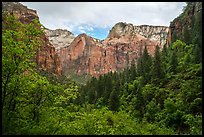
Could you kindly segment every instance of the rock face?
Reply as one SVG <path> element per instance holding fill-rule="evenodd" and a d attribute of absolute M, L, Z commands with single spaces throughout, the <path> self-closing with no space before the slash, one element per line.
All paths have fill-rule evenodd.
<path fill-rule="evenodd" d="M 70 31 L 66 30 L 59 29 L 53 30 L 46 29 L 45 31 L 46 35 L 46 37 L 47 35 L 50 42 L 57 50 L 62 48 L 65 47 L 69 46 L 74 39 L 75 38 L 73 34 Z"/>
<path fill-rule="evenodd" d="M 56 53 L 56 50 L 54 46 L 49 42 L 48 38 L 44 35 L 43 36 L 44 43 L 43 45 L 40 52 L 38 53 L 37 54 L 36 61 L 38 65 L 38 69 L 43 71 L 47 71 L 52 72 L 58 75 L 59 76 L 61 76 L 62 72 L 62 70 L 59 57 Z"/>
<path fill-rule="evenodd" d="M 131 24 L 122 23 L 120 22 L 115 25 L 111 30 L 108 37 L 102 41 L 98 40 L 86 35 L 87 34 L 82 34 L 78 36 L 74 39 L 72 34 L 67 31 L 58 30 L 50 31 L 51 30 L 46 31 L 46 35 L 48 36 L 49 40 L 54 46 L 59 57 L 63 75 L 69 75 L 76 74 L 80 76 L 86 75 L 90 75 L 96 77 L 103 74 L 107 73 L 111 71 L 119 71 L 125 68 L 130 66 L 132 62 L 136 62 L 144 48 L 146 45 L 150 54 L 153 56 L 156 45 L 158 45 L 162 47 L 165 41 L 167 35 L 168 27 L 147 26 L 134 26 Z"/>
<path fill-rule="evenodd" d="M 21 22 L 26 24 L 30 23 L 33 19 L 39 19 L 38 15 L 37 14 L 36 10 L 29 9 L 25 6 L 18 2 L 2 2 L 2 10 L 3 12 L 6 11 L 11 14 L 15 14 Z"/>
<path fill-rule="evenodd" d="M 192 35 L 194 37 L 195 34 L 192 34 L 192 30 L 196 28 L 193 28 L 197 26 L 202 26 L 202 21 L 201 22 L 201 24 L 195 24 L 196 22 L 198 23 L 198 20 L 201 20 L 202 14 L 202 2 L 188 2 L 188 4 L 185 9 L 183 13 L 173 20 L 170 24 L 169 30 L 167 38 L 167 45 L 169 45 L 175 41 L 176 39 L 180 39 L 187 43 L 189 43 L 186 41 L 191 41 L 192 44 L 192 39 L 189 37 Z M 203 30 L 201 29 L 203 28 L 199 29 L 197 30 L 199 31 Z M 187 35 L 184 35 L 185 34 Z"/>
<path fill-rule="evenodd" d="M 111 71 L 119 71 L 131 65 L 131 63 L 136 63 L 142 52 L 145 46 L 146 46 L 150 55 L 153 55 L 156 45 L 159 45 L 161 48 L 166 43 L 166 39 L 168 31 L 168 27 L 160 26 L 150 26 L 146 25 L 138 26 L 134 26 L 130 24 L 119 22 L 111 29 L 109 34 L 107 38 L 101 41 L 86 35 L 87 34 L 80 34 L 75 38 L 73 34 L 69 31 L 61 29 L 53 30 L 46 29 L 45 33 L 42 37 L 44 43 L 42 49 L 42 51 L 37 54 L 37 64 L 41 70 L 53 72 L 59 76 L 62 75 L 71 75 L 75 74 L 81 76 L 92 76 L 97 77 L 103 74 L 107 73 Z M 21 4 L 15 3 L 12 5 L 17 5 L 21 8 L 15 11 L 15 6 L 8 6 L 8 5 L 12 3 L 3 3 L 3 5 L 7 5 L 10 9 L 18 14 L 20 19 L 24 22 L 28 20 L 31 21 L 35 18 L 38 18 L 36 11 L 28 9 Z"/>
<path fill-rule="evenodd" d="M 116 24 L 111 30 L 108 37 L 116 37 L 126 35 L 132 35 L 139 34 L 152 41 L 156 41 L 161 48 L 165 43 L 166 45 L 166 40 L 169 28 L 165 26 L 154 26 L 146 25 L 136 26 L 132 26 L 134 25 L 129 23 L 129 24 L 121 22 L 120 22 Z"/>
<path fill-rule="evenodd" d="M 41 52 L 37 53 L 36 57 L 36 61 L 38 65 L 38 69 L 46 71 L 54 72 L 55 74 L 60 75 L 62 74 L 61 64 L 60 64 L 58 56 L 56 53 L 55 48 L 50 42 L 45 34 L 42 34 L 41 39 L 42 37 L 42 48 Z M 39 18 L 36 11 L 28 8 L 20 3 L 16 2 L 2 2 L 2 8 L 3 12 L 7 12 L 10 14 L 15 14 L 20 21 L 25 24 L 29 24 L 31 22 L 35 19 L 39 19 Z M 39 29 L 41 29 L 40 27 Z"/>
<path fill-rule="evenodd" d="M 63 75 L 68 75 L 70 72 L 75 73 L 78 75 L 86 75 L 88 74 L 92 76 L 97 77 L 103 74 L 110 72 L 119 71 L 125 68 L 126 67 L 130 66 L 133 61 L 136 62 L 138 58 L 140 55 L 140 51 L 144 51 L 143 50 L 146 45 L 148 50 L 149 50 L 150 55 L 154 54 L 154 52 L 155 48 L 158 43 L 153 41 L 151 41 L 143 36 L 137 34 L 130 36 L 131 35 L 126 35 L 115 37 L 109 37 L 104 40 L 105 41 L 100 41 L 86 35 L 87 34 L 82 34 L 78 36 L 77 36 L 71 44 L 70 46 L 65 49 L 63 49 L 58 51 L 62 64 Z"/>

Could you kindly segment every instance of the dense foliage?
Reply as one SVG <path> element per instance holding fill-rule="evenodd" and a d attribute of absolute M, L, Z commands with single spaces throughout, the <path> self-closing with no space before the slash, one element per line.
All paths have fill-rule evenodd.
<path fill-rule="evenodd" d="M 192 54 L 194 45 L 188 45 L 178 39 L 172 46 L 167 48 L 167 54 L 161 54 L 165 51 L 160 51 L 157 47 L 156 49 L 154 57 L 149 58 L 153 62 L 149 69 L 140 73 L 140 68 L 132 67 L 120 73 L 111 73 L 101 76 L 97 79 L 93 78 L 87 85 L 81 87 L 80 92 L 82 96 L 81 97 L 80 102 L 95 104 L 95 108 L 107 107 L 114 112 L 125 112 L 137 123 L 139 120 L 141 125 L 152 124 L 156 125 L 154 131 L 158 128 L 165 129 L 157 134 L 202 134 L 202 63 L 193 63 L 193 54 Z M 147 59 L 144 55 L 139 60 Z M 167 128 L 172 132 L 165 132 Z M 146 79 L 148 73 L 152 74 Z M 148 54 L 144 49 L 143 54 Z M 153 131 L 149 134 L 155 134 Z M 145 66 L 142 62 L 141 66 Z"/>
<path fill-rule="evenodd" d="M 137 63 L 132 63 L 131 68 L 125 68 L 124 71 L 115 73 L 110 72 L 97 78 L 92 78 L 84 85 L 78 85 L 74 82 L 64 77 L 59 78 L 53 75 L 45 76 L 39 74 L 36 69 L 36 65 L 34 62 L 35 53 L 40 49 L 42 31 L 39 26 L 41 26 L 38 21 L 34 21 L 29 24 L 22 24 L 14 16 L 3 15 L 2 22 L 2 134 L 34 134 L 38 135 L 45 134 L 64 134 L 68 135 L 72 134 L 101 135 L 121 135 L 132 134 L 136 135 L 175 134 L 202 134 L 202 64 L 196 53 L 197 47 L 195 43 L 191 42 L 187 43 L 178 39 L 167 48 L 166 44 L 162 50 L 157 47 L 154 56 L 149 55 L 146 46 L 140 58 Z"/>
<path fill-rule="evenodd" d="M 196 2 L 187 2 L 187 5 L 184 7 L 183 12 L 183 13 L 176 18 L 171 24 L 172 25 L 173 23 L 172 33 L 172 37 L 171 41 L 174 42 L 178 39 L 179 39 L 186 43 L 187 44 L 193 44 L 195 48 L 194 49 L 193 54 L 195 54 L 194 58 L 196 59 L 193 61 L 198 62 L 196 63 L 202 62 L 202 3 Z M 174 29 L 176 27 L 176 25 L 178 30 Z M 201 4 L 200 5 L 200 6 L 197 5 Z"/>

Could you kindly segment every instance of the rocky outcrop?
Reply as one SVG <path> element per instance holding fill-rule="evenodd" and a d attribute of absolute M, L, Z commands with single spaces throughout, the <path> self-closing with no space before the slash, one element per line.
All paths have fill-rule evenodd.
<path fill-rule="evenodd" d="M 202 2 L 188 2 L 188 3 L 184 10 L 178 17 L 173 20 L 170 24 L 169 30 L 167 38 L 167 45 L 172 45 L 170 44 L 174 42 L 178 39 L 182 40 L 187 43 L 193 43 L 193 37 L 195 37 L 195 34 L 193 34 L 193 30 L 196 31 L 201 31 L 202 29 Z M 196 28 L 196 27 L 200 27 L 201 28 Z M 198 35 L 200 35 L 199 33 Z M 201 24 L 198 24 L 199 23 Z"/>
<path fill-rule="evenodd" d="M 56 49 L 55 48 L 50 42 L 45 34 L 42 34 L 41 37 L 42 40 L 41 51 L 37 53 L 36 57 L 36 61 L 38 65 L 37 68 L 40 70 L 46 71 L 53 72 L 59 76 L 62 74 L 61 64 L 60 64 L 58 56 L 56 53 Z M 13 14 L 18 17 L 16 18 L 19 20 L 23 23 L 25 24 L 29 24 L 31 22 L 35 19 L 39 20 L 36 10 L 29 9 L 25 6 L 20 3 L 16 2 L 2 2 L 2 11 L 11 14 Z M 39 29 L 41 29 L 40 26 Z"/>
<path fill-rule="evenodd" d="M 46 71 L 54 73 L 58 75 L 59 76 L 61 76 L 62 72 L 62 70 L 60 60 L 58 55 L 57 55 L 55 47 L 49 42 L 48 38 L 44 35 L 43 36 L 43 45 L 40 52 L 38 52 L 36 57 L 36 61 L 38 65 L 37 68 L 42 71 Z"/>
<path fill-rule="evenodd" d="M 4 12 L 8 12 L 10 14 L 15 14 L 20 21 L 25 24 L 27 24 L 31 22 L 31 21 L 35 19 L 39 19 L 39 18 L 37 14 L 36 10 L 28 9 L 27 6 L 25 6 L 22 4 L 18 2 L 2 2 L 2 11 Z"/>
<path fill-rule="evenodd" d="M 136 63 L 139 57 L 145 46 L 146 46 L 148 50 L 150 55 L 153 55 L 156 45 L 159 45 L 161 48 L 166 42 L 167 33 L 168 31 L 168 27 L 160 26 L 147 26 L 149 25 L 133 26 L 135 25 L 120 22 L 115 25 L 111 30 L 107 38 L 101 41 L 86 35 L 87 34 L 80 34 L 75 38 L 73 34 L 69 31 L 60 29 L 54 30 L 45 29 L 45 33 L 42 37 L 43 42 L 42 51 L 38 53 L 36 59 L 39 69 L 47 71 L 53 72 L 58 75 L 71 75 L 75 74 L 79 76 L 86 76 L 90 75 L 96 77 L 111 71 L 118 71 L 122 70 L 126 67 L 130 67 L 131 63 Z M 24 22 L 28 20 L 32 21 L 35 17 L 38 18 L 36 11 L 28 9 L 20 4 L 14 3 L 14 5 L 18 5 L 23 10 L 19 10 L 15 11 L 15 6 L 11 7 L 12 12 L 14 11 L 18 13 L 18 17 Z"/>
<path fill-rule="evenodd" d="M 142 25 L 140 26 L 135 26 L 135 33 L 137 33 L 141 35 L 146 37 L 147 38 L 152 41 L 156 41 L 161 48 L 162 48 L 165 43 L 166 45 L 166 40 L 169 29 L 169 27 L 163 26 L 152 26 L 146 25 Z"/>
<path fill-rule="evenodd" d="M 133 61 L 136 62 L 140 55 L 140 51 L 144 51 L 143 50 L 146 45 L 148 50 L 151 55 L 155 53 L 154 52 L 155 48 L 158 43 L 153 41 L 151 41 L 143 36 L 136 34 L 132 36 L 126 35 L 111 38 L 109 37 L 102 41 L 100 41 L 86 35 L 86 34 L 82 34 L 78 36 L 77 36 L 71 44 L 70 46 L 65 49 L 63 49 L 58 51 L 62 63 L 63 73 L 64 75 L 68 75 L 71 71 L 71 73 L 75 73 L 78 75 L 90 75 L 96 77 L 103 74 L 110 72 L 119 71 L 125 68 L 126 67 L 130 66 Z"/>
<path fill-rule="evenodd" d="M 110 38 L 114 37 L 118 37 L 126 35 L 133 36 L 131 35 L 139 34 L 152 41 L 157 42 L 160 47 L 163 47 L 164 44 L 166 44 L 166 40 L 169 28 L 165 26 L 152 26 L 148 25 L 132 26 L 134 25 L 129 23 L 129 24 L 121 22 L 120 22 L 115 25 L 114 26 L 111 30 L 108 37 Z"/>
<path fill-rule="evenodd" d="M 65 47 L 69 46 L 74 39 L 76 37 L 71 32 L 67 30 L 57 29 L 55 30 L 45 29 L 45 33 L 48 38 L 50 42 L 55 48 L 57 50 L 62 48 Z"/>

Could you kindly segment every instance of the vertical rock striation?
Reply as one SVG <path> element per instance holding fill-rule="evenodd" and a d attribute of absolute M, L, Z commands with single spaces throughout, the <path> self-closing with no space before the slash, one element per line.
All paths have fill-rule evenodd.
<path fill-rule="evenodd" d="M 56 55 L 55 47 L 51 44 L 48 38 L 45 34 L 42 34 L 41 39 L 42 37 L 42 47 L 41 51 L 37 53 L 36 57 L 36 61 L 38 65 L 38 69 L 55 73 L 56 74 L 59 76 L 62 74 L 62 71 L 58 56 L 59 55 Z M 34 10 L 30 9 L 18 2 L 2 2 L 2 11 L 5 12 L 9 12 L 7 13 L 16 15 L 18 20 L 25 24 L 29 24 L 31 22 L 35 19 L 39 20 L 36 10 Z M 41 29 L 40 27 L 39 29 Z"/>
<path fill-rule="evenodd" d="M 146 46 L 150 55 L 153 55 L 156 45 L 159 45 L 161 49 L 165 43 L 171 43 L 172 37 L 172 33 L 178 31 L 182 28 L 181 23 L 176 19 L 171 23 L 170 27 L 160 26 L 154 26 L 146 25 L 134 26 L 133 24 L 120 22 L 114 25 L 111 30 L 107 38 L 102 41 L 91 37 L 85 34 L 81 34 L 76 37 L 69 31 L 60 29 L 53 30 L 45 29 L 44 33 L 42 37 L 43 42 L 42 51 L 37 54 L 36 60 L 39 69 L 46 71 L 52 72 L 58 75 L 71 75 L 75 74 L 80 76 L 84 76 L 90 75 L 96 77 L 111 71 L 118 71 L 122 70 L 126 67 L 130 67 L 131 63 L 136 62 L 144 48 Z M 3 10 L 8 11 L 17 15 L 19 19 L 24 23 L 28 23 L 35 19 L 39 19 L 35 10 L 28 9 L 27 7 L 17 2 L 2 2 Z M 200 10 L 199 6 L 194 8 L 194 11 L 198 11 Z M 193 15 L 194 13 L 188 13 Z"/>

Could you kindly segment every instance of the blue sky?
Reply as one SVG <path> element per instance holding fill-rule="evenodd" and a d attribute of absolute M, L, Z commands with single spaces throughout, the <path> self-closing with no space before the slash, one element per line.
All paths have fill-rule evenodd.
<path fill-rule="evenodd" d="M 85 33 L 88 35 L 101 40 L 106 38 L 110 29 L 117 23 L 120 22 L 132 23 L 134 25 L 150 25 L 165 26 L 169 26 L 171 21 L 175 18 L 181 13 L 183 8 L 187 4 L 184 2 L 20 2 L 29 8 L 36 10 L 41 22 L 46 28 L 51 29 L 66 29 L 72 32 L 76 36 L 81 33 Z"/>
<path fill-rule="evenodd" d="M 72 33 L 74 33 L 75 37 L 76 36 L 82 33 L 85 33 L 90 36 L 101 40 L 106 38 L 108 35 L 110 28 L 108 27 L 102 27 L 104 28 L 100 27 L 94 27 L 85 25 L 81 25 L 83 26 L 78 27 L 78 29 L 73 30 Z"/>

